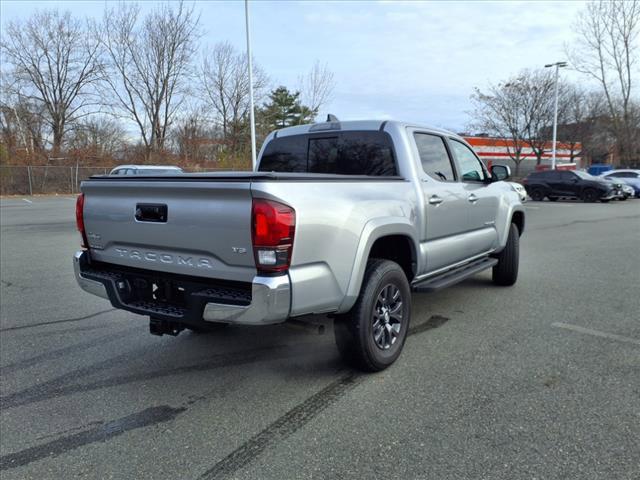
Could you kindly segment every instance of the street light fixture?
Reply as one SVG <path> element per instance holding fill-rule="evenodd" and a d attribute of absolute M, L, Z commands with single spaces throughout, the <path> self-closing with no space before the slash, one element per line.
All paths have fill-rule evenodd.
<path fill-rule="evenodd" d="M 559 68 L 567 67 L 568 63 L 563 61 L 545 65 L 545 68 L 555 67 L 555 81 L 554 94 L 555 98 L 554 103 L 554 112 L 553 133 L 552 156 L 552 162 L 551 169 L 554 170 L 556 169 L 556 151 L 557 129 L 558 96 L 558 84 Z"/>
<path fill-rule="evenodd" d="M 256 143 L 255 122 L 254 103 L 253 80 L 252 63 L 251 42 L 250 29 L 249 6 L 248 0 L 245 0 L 245 22 L 246 32 L 247 54 L 247 60 L 249 83 L 250 111 L 251 150 L 252 154 L 252 170 L 256 170 Z"/>

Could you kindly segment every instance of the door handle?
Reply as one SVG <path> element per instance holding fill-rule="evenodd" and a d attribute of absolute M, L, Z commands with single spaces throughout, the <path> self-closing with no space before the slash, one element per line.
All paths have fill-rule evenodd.
<path fill-rule="evenodd" d="M 436 195 L 432 195 L 429 200 L 429 204 L 433 205 L 437 205 L 443 202 L 443 199 Z"/>
<path fill-rule="evenodd" d="M 471 203 L 476 203 L 474 202 L 478 201 L 478 197 L 474 194 L 470 194 L 468 197 L 468 201 Z"/>

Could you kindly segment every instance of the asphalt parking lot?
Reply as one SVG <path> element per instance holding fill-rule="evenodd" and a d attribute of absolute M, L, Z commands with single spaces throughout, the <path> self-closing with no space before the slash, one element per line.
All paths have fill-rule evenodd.
<path fill-rule="evenodd" d="M 4 479 L 94 478 L 211 479 L 367 478 L 482 479 L 638 479 L 640 473 L 640 200 L 595 205 L 570 202 L 527 203 L 527 227 L 521 245 L 520 281 L 512 288 L 493 287 L 488 271 L 447 290 L 414 296 L 411 335 L 398 362 L 381 374 L 363 375 L 342 366 L 330 330 L 321 336 L 283 326 L 256 328 L 233 327 L 208 335 L 184 333 L 176 338 L 149 336 L 147 318 L 114 310 L 108 302 L 84 293 L 74 283 L 71 258 L 80 241 L 74 225 L 74 199 L 70 197 L 1 199 L 0 422 L 0 477 Z"/>

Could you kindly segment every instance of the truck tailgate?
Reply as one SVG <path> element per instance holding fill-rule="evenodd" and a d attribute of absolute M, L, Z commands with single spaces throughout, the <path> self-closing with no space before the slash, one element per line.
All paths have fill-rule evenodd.
<path fill-rule="evenodd" d="M 256 273 L 251 236 L 251 210 L 252 204 L 250 180 L 171 181 L 126 181 L 96 179 L 83 182 L 82 190 L 85 194 L 84 215 L 85 228 L 93 260 L 127 266 L 201 277 L 250 282 Z"/>

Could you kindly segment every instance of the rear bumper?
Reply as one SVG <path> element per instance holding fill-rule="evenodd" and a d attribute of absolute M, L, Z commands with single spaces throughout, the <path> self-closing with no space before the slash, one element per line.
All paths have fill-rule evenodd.
<path fill-rule="evenodd" d="M 75 276 L 80 287 L 89 293 L 109 300 L 115 308 L 187 325 L 202 326 L 209 322 L 216 322 L 251 325 L 264 325 L 284 322 L 289 316 L 291 304 L 291 289 L 289 275 L 283 275 L 272 277 L 255 276 L 248 290 L 234 290 L 233 288 L 213 286 L 199 290 L 188 289 L 187 301 L 178 306 L 159 302 L 135 300 L 127 300 L 126 290 L 131 280 L 130 276 L 117 271 L 95 270 L 90 264 L 87 252 L 81 251 L 75 253 L 73 261 Z M 162 276 L 162 272 L 150 272 L 155 276 Z M 139 275 L 143 277 L 148 274 L 144 272 Z M 175 283 L 180 286 L 179 278 Z"/>

